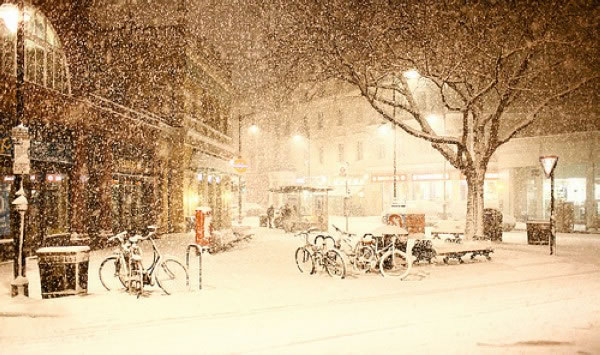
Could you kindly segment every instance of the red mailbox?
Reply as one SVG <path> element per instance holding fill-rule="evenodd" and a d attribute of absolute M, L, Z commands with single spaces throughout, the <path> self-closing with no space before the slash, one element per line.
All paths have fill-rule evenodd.
<path fill-rule="evenodd" d="M 212 211 L 210 207 L 198 207 L 196 210 L 196 227 L 195 225 L 196 243 L 199 245 L 204 246 L 208 246 L 210 243 L 210 239 L 212 231 Z"/>

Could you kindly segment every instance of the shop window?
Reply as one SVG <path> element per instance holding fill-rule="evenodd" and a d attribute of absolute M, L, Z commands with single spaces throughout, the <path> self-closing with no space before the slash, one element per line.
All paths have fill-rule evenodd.
<path fill-rule="evenodd" d="M 319 162 L 321 165 L 324 164 L 324 149 L 321 145 L 321 147 L 319 147 L 319 152 L 318 150 L 319 158 Z"/>
<path fill-rule="evenodd" d="M 323 130 L 324 126 L 324 121 L 323 114 L 324 113 L 320 112 L 318 114 L 317 124 L 317 128 L 320 130 Z"/>
<path fill-rule="evenodd" d="M 378 158 L 381 159 L 385 159 L 386 155 L 386 148 L 385 144 L 379 144 L 378 148 Z"/>
<path fill-rule="evenodd" d="M 356 145 L 356 160 L 359 161 L 363 159 L 363 143 L 362 141 L 358 141 Z"/>
<path fill-rule="evenodd" d="M 342 143 L 338 144 L 338 162 L 344 162 L 345 160 L 344 148 L 344 144 L 340 144 Z"/>
<path fill-rule="evenodd" d="M 13 237 L 10 234 L 10 196 L 10 192 L 12 181 L 0 181 L 0 239 L 9 239 Z M 8 175 L 3 175 L 2 178 L 3 178 Z"/>

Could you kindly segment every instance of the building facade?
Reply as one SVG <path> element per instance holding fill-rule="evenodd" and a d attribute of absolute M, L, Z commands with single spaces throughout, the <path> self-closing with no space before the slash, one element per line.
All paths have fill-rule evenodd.
<path fill-rule="evenodd" d="M 256 181 L 270 181 L 265 186 L 275 187 L 280 184 L 307 184 L 333 187 L 329 204 L 330 214 L 379 215 L 391 206 L 394 197 L 406 203 L 410 210 L 424 213 L 431 218 L 463 219 L 466 211 L 467 187 L 465 178 L 455 169 L 426 141 L 413 137 L 383 121 L 359 93 L 339 90 L 344 94 L 333 94 L 310 102 L 289 107 L 280 112 L 260 115 L 255 120 L 265 128 L 260 131 L 259 144 L 275 143 L 264 150 L 268 155 L 250 164 L 258 167 L 250 174 L 256 174 Z M 587 125 L 572 125 L 553 130 L 544 123 L 549 117 L 540 119 L 539 129 L 530 131 L 500 147 L 489 163 L 485 184 L 485 206 L 499 209 L 519 221 L 549 218 L 550 182 L 545 178 L 539 162 L 539 156 L 552 154 L 560 156 L 556 173 L 556 200 L 573 204 L 575 223 L 589 229 L 597 225 L 600 212 L 600 178 L 598 174 L 600 162 L 600 121 L 597 110 L 593 105 L 586 107 Z M 428 121 L 436 131 L 454 135 L 460 134 L 460 120 L 436 108 L 436 102 L 420 91 L 416 98 L 431 111 Z M 257 192 L 248 198 L 260 203 L 272 203 L 266 190 L 256 183 Z M 256 138 L 248 131 L 244 131 L 250 145 Z M 349 196 L 348 211 L 343 210 L 345 196 Z M 567 122 L 574 121 L 574 117 L 563 117 Z"/>
<path fill-rule="evenodd" d="M 228 163 L 233 154 L 229 116 L 231 97 L 229 69 L 207 44 L 190 35 L 185 4 L 164 4 L 173 16 L 165 20 L 162 13 L 140 13 L 122 8 L 125 19 L 107 15 L 109 9 L 91 4 L 64 0 L 51 3 L 26 3 L 25 44 L 24 124 L 30 129 L 32 170 L 26 185 L 29 200 L 27 245 L 29 249 L 75 235 L 92 245 L 103 244 L 103 235 L 124 230 L 140 231 L 149 225 L 158 225 L 161 232 L 180 232 L 186 229 L 186 217 L 192 217 L 196 207 L 203 205 L 213 207 L 215 228 L 223 228 L 229 225 L 227 197 L 231 195 L 231 168 Z M 9 211 L 14 192 L 12 170 L 10 130 L 15 124 L 16 33 L 4 16 L 0 21 L 0 109 L 2 146 L 0 150 L 1 201 L 3 213 Z M 0 216 L 0 241 L 3 249 L 10 249 L 12 242 L 10 217 Z"/>

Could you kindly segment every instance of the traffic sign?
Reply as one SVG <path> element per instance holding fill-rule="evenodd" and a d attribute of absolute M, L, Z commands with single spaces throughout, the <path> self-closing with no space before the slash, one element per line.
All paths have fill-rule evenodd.
<path fill-rule="evenodd" d="M 246 172 L 247 168 L 249 167 L 247 163 L 244 159 L 240 158 L 239 158 L 235 160 L 233 164 L 234 169 L 239 173 L 243 173 Z"/>

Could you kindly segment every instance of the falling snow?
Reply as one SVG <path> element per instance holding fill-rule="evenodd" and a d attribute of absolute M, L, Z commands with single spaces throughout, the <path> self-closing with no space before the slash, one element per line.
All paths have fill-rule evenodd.
<path fill-rule="evenodd" d="M 274 0 L 270 1 L 61 0 L 37 1 L 7 0 L 0 8 L 0 345 L 13 353 L 122 353 L 133 348 L 149 353 L 246 353 L 498 352 L 597 353 L 600 313 L 597 305 L 600 239 L 599 5 L 595 2 L 435 2 Z M 403 282 L 378 275 L 384 263 L 363 273 L 353 269 L 353 251 L 341 253 L 347 272 L 341 280 L 318 271 L 311 275 L 300 273 L 293 253 L 306 242 L 293 234 L 313 227 L 323 236 L 342 237 L 341 230 L 351 233 L 353 245 L 386 247 L 395 235 L 404 259 L 408 241 L 415 238 L 414 262 Z M 130 291 L 107 291 L 98 274 L 104 259 L 117 249 L 123 253 L 123 263 L 134 269 L 135 239 L 114 240 L 114 234 L 147 235 L 156 228 L 159 251 L 185 263 L 187 245 L 199 243 L 204 253 L 191 255 L 189 291 L 167 296 L 151 283 L 133 297 L 133 284 L 114 278 Z M 72 289 L 84 295 L 47 299 L 49 287 Z M 153 252 L 150 241 L 140 241 L 143 265 L 151 265 Z M 540 162 L 548 157 L 555 163 L 547 173 Z M 198 257 L 202 257 L 203 288 L 199 283 Z M 158 261 L 156 269 L 173 275 Z M 333 242 L 312 249 L 335 248 Z"/>

